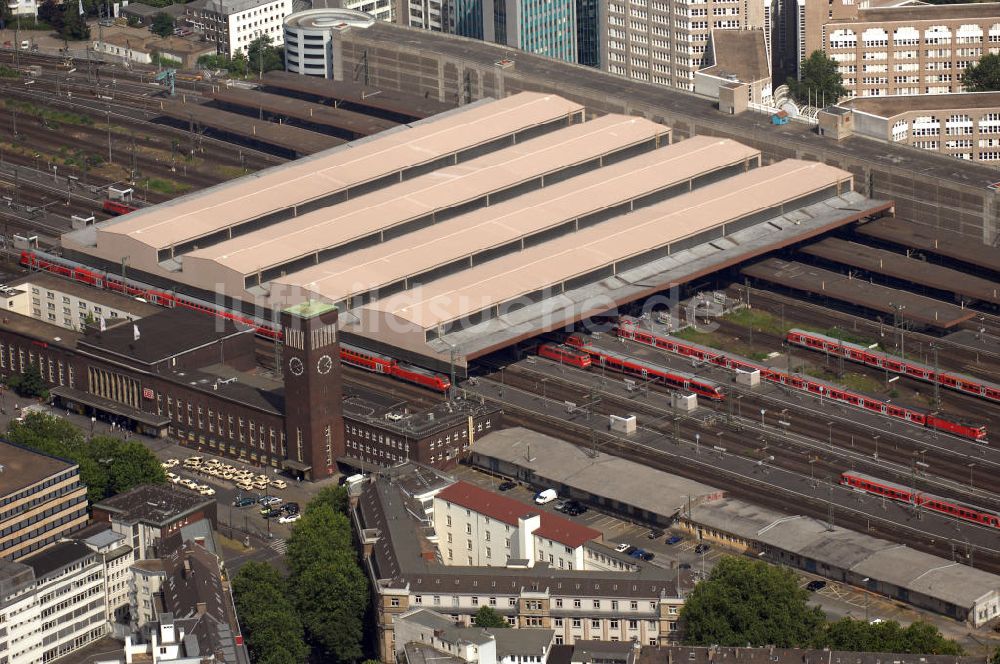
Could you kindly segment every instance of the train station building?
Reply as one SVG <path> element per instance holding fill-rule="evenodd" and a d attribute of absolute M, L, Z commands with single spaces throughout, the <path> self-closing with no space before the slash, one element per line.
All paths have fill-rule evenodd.
<path fill-rule="evenodd" d="M 585 119 L 583 106 L 559 96 L 525 92 L 493 101 L 484 100 L 150 208 L 63 236 L 67 254 L 111 268 L 123 254 L 129 256 L 129 275 L 152 285 L 180 282 L 177 292 L 272 318 L 271 312 L 312 299 L 336 304 L 341 313 L 338 331 L 350 344 L 443 371 L 518 342 L 719 271 L 846 224 L 892 212 L 892 202 L 869 200 L 855 192 L 851 173 L 821 163 L 791 159 L 763 165 L 760 152 L 731 140 L 699 136 L 673 144 L 671 128 L 650 120 L 612 113 Z M 175 295 L 155 291 L 150 298 L 169 300 Z"/>

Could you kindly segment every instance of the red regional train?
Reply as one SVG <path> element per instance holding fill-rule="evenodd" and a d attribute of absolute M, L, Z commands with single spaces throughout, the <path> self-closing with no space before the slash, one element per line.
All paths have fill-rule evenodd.
<path fill-rule="evenodd" d="M 136 206 L 130 205 L 124 202 L 109 199 L 105 199 L 102 205 L 102 209 L 107 213 L 114 216 L 121 216 L 133 212 L 139 208 Z"/>
<path fill-rule="evenodd" d="M 586 369 L 592 365 L 592 359 L 590 355 L 565 344 L 543 343 L 538 348 L 537 355 L 565 364 Z"/>
<path fill-rule="evenodd" d="M 200 299 L 170 291 L 159 290 L 146 284 L 130 279 L 123 282 L 121 276 L 97 270 L 64 258 L 38 252 L 39 251 L 21 251 L 20 264 L 28 268 L 53 273 L 94 287 L 124 294 L 131 297 L 140 297 L 148 302 L 168 308 L 181 307 L 234 321 L 254 328 L 257 334 L 270 339 L 281 339 L 282 335 L 279 327 L 274 323 L 223 308 Z M 446 392 L 451 386 L 448 378 L 430 371 L 398 362 L 393 358 L 341 343 L 340 353 L 342 362 L 370 371 L 384 374 L 440 392 Z"/>
<path fill-rule="evenodd" d="M 853 343 L 839 340 L 819 333 L 796 329 L 787 332 L 786 340 L 790 343 L 813 350 L 828 353 L 851 361 L 931 383 L 938 382 L 941 386 L 1000 404 L 1000 385 L 967 375 L 955 372 L 936 370 L 930 366 Z"/>
<path fill-rule="evenodd" d="M 689 342 L 659 335 L 639 327 L 633 319 L 622 318 L 614 330 L 618 336 L 684 356 L 708 362 L 730 370 L 759 371 L 762 379 L 887 416 L 976 441 L 985 441 L 987 431 L 985 426 L 960 421 L 952 416 L 945 417 L 922 409 L 894 404 L 878 398 L 799 374 L 789 374 L 735 355 Z"/>
<path fill-rule="evenodd" d="M 655 364 L 644 360 L 587 344 L 581 339 L 575 336 L 569 336 L 566 343 L 573 346 L 590 356 L 592 361 L 591 367 L 600 366 L 645 380 L 657 381 L 673 389 L 690 391 L 703 397 L 718 401 L 724 398 L 721 388 L 717 383 L 691 374 Z"/>
<path fill-rule="evenodd" d="M 841 484 L 869 493 L 881 496 L 897 501 L 916 505 L 957 518 L 994 528 L 1000 528 L 1000 515 L 987 510 L 931 494 L 924 493 L 909 487 L 890 482 L 861 473 L 852 471 L 842 473 Z"/>

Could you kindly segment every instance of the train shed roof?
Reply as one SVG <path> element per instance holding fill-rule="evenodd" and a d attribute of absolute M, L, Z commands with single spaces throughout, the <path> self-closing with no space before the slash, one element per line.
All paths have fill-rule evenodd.
<path fill-rule="evenodd" d="M 422 333 L 542 290 L 564 290 L 579 278 L 599 279 L 597 272 L 605 270 L 607 278 L 638 264 L 631 259 L 654 260 L 649 252 L 659 250 L 664 256 L 692 245 L 717 239 L 749 225 L 731 224 L 740 220 L 763 221 L 752 216 L 761 213 L 777 215 L 786 204 L 792 209 L 802 206 L 804 198 L 823 191 L 825 199 L 838 194 L 842 185 L 850 183 L 850 174 L 824 164 L 787 160 L 701 188 L 690 193 L 551 241 L 424 285 L 417 291 L 409 290 L 365 306 L 369 318 L 382 316 L 417 327 Z"/>
<path fill-rule="evenodd" d="M 972 299 L 993 304 L 1000 304 L 1000 284 L 955 270 L 898 254 L 893 252 L 835 238 L 826 238 L 814 244 L 803 247 L 801 251 L 806 254 L 883 275 L 944 291 L 954 292 Z"/>
<path fill-rule="evenodd" d="M 573 125 L 480 157 L 435 171 L 338 204 L 301 215 L 287 221 L 184 255 L 184 270 L 210 270 L 215 267 L 235 272 L 237 277 L 234 287 L 242 287 L 244 276 L 280 267 L 289 272 L 295 269 L 291 265 L 305 257 L 314 265 L 327 252 L 343 245 L 366 240 L 370 244 L 405 233 L 408 221 L 424 227 L 430 215 L 438 215 L 447 208 L 489 203 L 491 195 L 513 189 L 517 192 L 539 186 L 545 179 L 571 169 L 597 168 L 603 159 L 634 148 L 650 149 L 670 133 L 667 128 L 644 119 L 625 116 L 607 115 L 589 122 Z"/>
<path fill-rule="evenodd" d="M 790 262 L 775 258 L 770 258 L 742 269 L 742 273 L 747 276 L 797 290 L 804 291 L 857 306 L 891 315 L 898 312 L 904 320 L 939 329 L 948 329 L 975 317 L 976 311 L 912 293 L 870 283 L 865 280 L 797 262 Z"/>
<path fill-rule="evenodd" d="M 132 268 L 157 272 L 163 251 L 179 247 L 205 246 L 252 224 L 256 227 L 294 216 L 304 206 L 319 207 L 334 195 L 344 198 L 355 188 L 371 190 L 405 178 L 408 171 L 459 159 L 458 154 L 474 149 L 478 155 L 509 145 L 526 132 L 543 132 L 582 117 L 582 106 L 552 95 L 521 93 L 500 100 L 473 104 L 431 120 L 395 129 L 315 155 L 212 187 L 63 237 L 64 244 L 112 261 L 129 254 Z"/>
<path fill-rule="evenodd" d="M 695 137 L 546 187 L 513 199 L 474 211 L 407 235 L 276 279 L 276 283 L 289 288 L 300 288 L 338 303 L 358 293 L 366 293 L 427 272 L 467 258 L 476 264 L 481 254 L 506 246 L 513 251 L 521 247 L 508 244 L 520 240 L 530 243 L 530 238 L 564 225 L 566 233 L 574 232 L 577 224 L 595 223 L 622 210 L 619 206 L 631 204 L 637 208 L 671 196 L 679 195 L 700 184 L 702 178 L 711 181 L 725 168 L 741 169 L 756 167 L 760 152 L 729 140 L 706 137 Z"/>

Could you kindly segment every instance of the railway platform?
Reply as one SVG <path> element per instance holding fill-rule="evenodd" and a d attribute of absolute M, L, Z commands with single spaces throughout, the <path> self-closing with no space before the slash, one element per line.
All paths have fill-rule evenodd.
<path fill-rule="evenodd" d="M 797 262 L 772 258 L 742 268 L 741 273 L 746 277 L 841 302 L 864 309 L 894 316 L 922 327 L 947 330 L 976 317 L 976 311 L 923 296 L 871 283 L 865 280 Z"/>
<path fill-rule="evenodd" d="M 905 282 L 927 287 L 937 291 L 959 294 L 965 300 L 973 300 L 995 305 L 1000 303 L 1000 283 L 968 274 L 946 267 L 907 257 L 887 250 L 834 238 L 826 238 L 816 243 L 802 247 L 800 252 L 837 264 L 844 265 Z"/>
<path fill-rule="evenodd" d="M 862 236 L 925 252 L 964 263 L 1000 274 L 1000 252 L 994 247 L 969 241 L 949 230 L 937 231 L 933 228 L 897 217 L 885 218 L 858 226 L 856 232 Z"/>

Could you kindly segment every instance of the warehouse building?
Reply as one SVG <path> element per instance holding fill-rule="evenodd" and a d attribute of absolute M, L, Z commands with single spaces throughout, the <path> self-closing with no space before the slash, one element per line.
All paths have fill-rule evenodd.
<path fill-rule="evenodd" d="M 698 136 L 672 146 L 670 128 L 645 119 L 609 113 L 582 123 L 582 107 L 552 94 L 521 93 L 498 101 L 478 103 L 337 148 L 310 159 L 272 169 L 63 237 L 64 248 L 90 263 L 128 255 L 134 279 L 177 280 L 209 300 L 267 312 L 312 299 L 335 304 L 341 312 L 339 332 L 351 344 L 440 371 L 456 366 L 461 374 L 468 361 L 549 330 L 556 329 L 851 222 L 890 212 L 891 202 L 869 201 L 853 192 L 853 175 L 821 163 L 787 160 L 762 166 L 759 152 L 729 140 Z"/>

